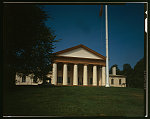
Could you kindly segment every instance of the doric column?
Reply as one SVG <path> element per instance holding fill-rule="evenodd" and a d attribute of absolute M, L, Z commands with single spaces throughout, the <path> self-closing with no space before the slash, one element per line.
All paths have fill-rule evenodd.
<path fill-rule="evenodd" d="M 83 67 L 83 85 L 88 85 L 87 80 L 87 67 L 86 63 Z"/>
<path fill-rule="evenodd" d="M 93 67 L 93 86 L 97 86 L 97 66 L 95 64 Z"/>
<path fill-rule="evenodd" d="M 73 85 L 78 85 L 78 65 L 76 64 L 74 64 L 73 77 Z"/>
<path fill-rule="evenodd" d="M 105 79 L 106 81 L 105 75 L 106 77 L 105 70 L 106 70 L 104 65 L 103 67 L 102 65 L 102 86 L 105 86 Z"/>
<path fill-rule="evenodd" d="M 68 76 L 67 69 L 67 64 L 64 64 L 63 69 L 63 85 L 67 85 L 68 84 L 67 80 Z"/>
<path fill-rule="evenodd" d="M 98 69 L 98 78 L 99 86 L 103 85 L 102 84 L 102 70 L 101 65 Z"/>
<path fill-rule="evenodd" d="M 53 77 L 52 84 L 56 85 L 57 83 L 57 64 L 55 63 L 53 63 Z"/>

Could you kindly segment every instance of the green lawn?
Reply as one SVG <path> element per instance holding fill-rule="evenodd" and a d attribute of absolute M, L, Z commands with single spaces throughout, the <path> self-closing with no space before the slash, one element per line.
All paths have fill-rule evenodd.
<path fill-rule="evenodd" d="M 38 116 L 36 115 L 53 116 L 107 116 L 144 116 L 144 92 L 142 89 L 128 88 L 119 88 L 91 87 L 84 87 L 81 86 L 77 87 L 44 87 L 17 87 L 16 89 L 9 92 L 5 92 L 4 94 L 3 101 L 3 109 L 4 115 L 31 115 Z"/>

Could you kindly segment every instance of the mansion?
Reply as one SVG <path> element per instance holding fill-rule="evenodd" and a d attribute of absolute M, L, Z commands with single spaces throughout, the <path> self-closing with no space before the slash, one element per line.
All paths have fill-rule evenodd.
<path fill-rule="evenodd" d="M 106 68 L 106 57 L 85 46 L 81 44 L 55 53 L 55 56 L 54 61 L 52 65 L 53 67 L 52 72 L 51 70 L 47 76 L 47 77 L 51 79 L 51 84 L 57 85 L 76 86 L 105 86 L 106 74 L 105 72 Z M 122 75 L 116 75 L 116 67 L 113 67 L 112 70 L 112 74 L 109 75 L 109 82 L 110 86 L 119 87 L 126 87 L 126 77 Z M 39 79 L 35 83 L 34 79 L 34 75 L 32 74 L 31 74 L 27 76 L 19 76 L 17 73 L 16 75 L 16 85 L 37 85 L 42 83 L 43 82 Z"/>

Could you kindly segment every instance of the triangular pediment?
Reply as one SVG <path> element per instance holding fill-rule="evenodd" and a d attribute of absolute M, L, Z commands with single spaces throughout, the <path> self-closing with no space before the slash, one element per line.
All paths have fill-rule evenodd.
<path fill-rule="evenodd" d="M 72 57 L 86 58 L 99 59 L 103 59 L 90 52 L 82 48 L 78 48 L 76 49 L 75 49 L 71 51 L 66 52 L 58 55 L 59 56 Z"/>
<path fill-rule="evenodd" d="M 58 55 L 56 56 L 70 57 L 85 58 L 92 59 L 96 59 L 105 60 L 105 57 L 98 53 L 94 51 L 83 45 L 79 45 L 77 46 L 63 50 L 56 53 Z"/>

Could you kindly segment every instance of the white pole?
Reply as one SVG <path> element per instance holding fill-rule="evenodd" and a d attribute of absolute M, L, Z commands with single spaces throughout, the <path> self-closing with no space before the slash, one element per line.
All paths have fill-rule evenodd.
<path fill-rule="evenodd" d="M 109 70 L 108 57 L 108 18 L 107 9 L 107 5 L 105 5 L 105 16 L 106 30 L 106 83 L 105 87 L 109 87 Z"/>

